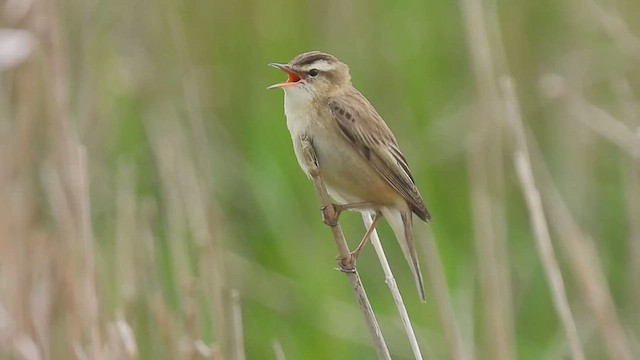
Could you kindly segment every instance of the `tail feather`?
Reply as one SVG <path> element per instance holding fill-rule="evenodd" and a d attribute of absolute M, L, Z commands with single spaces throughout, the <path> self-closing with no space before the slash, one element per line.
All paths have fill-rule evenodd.
<path fill-rule="evenodd" d="M 408 209 L 404 212 L 391 208 L 383 208 L 382 211 L 383 215 L 387 220 L 391 227 L 395 235 L 412 272 L 421 301 L 426 303 L 426 299 L 422 275 L 413 238 L 413 222 L 411 210 Z"/>

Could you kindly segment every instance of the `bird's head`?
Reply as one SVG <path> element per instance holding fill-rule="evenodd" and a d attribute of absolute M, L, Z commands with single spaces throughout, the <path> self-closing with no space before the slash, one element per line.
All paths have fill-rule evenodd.
<path fill-rule="evenodd" d="M 268 89 L 282 88 L 287 95 L 311 97 L 312 99 L 324 96 L 329 96 L 339 91 L 350 83 L 349 67 L 332 55 L 316 51 L 311 51 L 299 55 L 294 58 L 287 64 L 271 63 L 270 66 L 280 69 L 288 75 L 287 81 L 270 86 Z"/>

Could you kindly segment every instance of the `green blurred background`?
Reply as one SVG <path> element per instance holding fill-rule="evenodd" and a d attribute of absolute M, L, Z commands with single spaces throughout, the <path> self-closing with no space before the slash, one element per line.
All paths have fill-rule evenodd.
<path fill-rule="evenodd" d="M 353 83 L 375 106 L 396 135 L 434 219 L 433 225 L 415 224 L 423 269 L 429 269 L 427 304 L 420 303 L 409 271 L 386 223 L 379 230 L 425 358 L 563 359 L 571 356 L 537 250 L 530 218 L 513 164 L 514 140 L 505 116 L 500 76 L 513 76 L 530 145 L 534 170 L 582 347 L 588 360 L 640 357 L 640 285 L 640 141 L 638 137 L 640 82 L 640 2 L 631 0 L 505 1 L 293 1 L 3 0 L 0 27 L 25 30 L 30 36 L 20 44 L 30 53 L 0 70 L 1 196 L 5 209 L 0 211 L 0 357 L 10 359 L 176 359 L 207 358 L 243 359 L 237 348 L 241 333 L 246 359 L 295 359 L 374 359 L 375 352 L 345 276 L 334 270 L 336 250 L 328 228 L 322 223 L 312 184 L 298 168 L 285 124 L 282 92 L 265 90 L 285 76 L 266 64 L 287 61 L 303 51 L 320 50 L 333 54 L 350 66 Z M 357 265 L 394 359 L 413 358 L 373 249 L 368 247 Z M 359 214 L 349 213 L 340 220 L 352 247 L 364 232 Z M 426 241 L 436 242 L 442 266 L 427 267 Z M 434 280 L 443 270 L 449 297 L 438 297 Z M 458 350 L 451 346 L 444 327 L 457 327 Z M 456 320 L 441 318 L 445 311 L 435 297 L 451 305 Z M 4 49 L 0 56 L 16 55 Z"/>

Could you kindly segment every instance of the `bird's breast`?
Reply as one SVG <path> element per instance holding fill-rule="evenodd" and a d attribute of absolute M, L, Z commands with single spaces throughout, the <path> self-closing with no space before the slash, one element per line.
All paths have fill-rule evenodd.
<path fill-rule="evenodd" d="M 331 131 L 324 132 L 320 131 L 314 138 L 314 148 L 317 154 L 320 171 L 323 179 L 331 195 L 340 202 L 348 203 L 365 202 L 371 202 L 383 205 L 395 203 L 399 195 L 389 184 L 373 167 L 336 128 Z"/>
<path fill-rule="evenodd" d="M 305 173 L 310 175 L 306 165 L 300 139 L 305 135 L 312 139 L 315 152 L 317 156 L 321 175 L 332 197 L 342 203 L 363 202 L 372 202 L 384 205 L 394 203 L 399 198 L 399 194 L 382 177 L 372 166 L 369 161 L 362 156 L 342 133 L 329 112 L 324 112 L 320 109 L 316 108 L 311 100 L 306 98 L 304 93 L 285 91 L 285 113 L 287 121 L 287 125 L 293 140 L 294 150 L 299 164 Z"/>
<path fill-rule="evenodd" d="M 315 122 L 317 122 L 317 116 L 312 105 L 311 99 L 307 95 L 302 89 L 287 89 L 285 92 L 284 105 L 287 127 L 292 138 L 296 157 L 301 168 L 308 175 L 308 169 L 305 162 L 301 144 L 301 138 L 306 135 L 312 139 L 315 132 L 312 128 Z"/>

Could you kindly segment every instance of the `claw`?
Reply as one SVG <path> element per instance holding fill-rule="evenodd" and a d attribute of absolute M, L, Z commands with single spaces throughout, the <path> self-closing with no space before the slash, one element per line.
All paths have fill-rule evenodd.
<path fill-rule="evenodd" d="M 333 206 L 333 210 L 334 210 L 332 215 L 330 215 L 328 208 L 328 206 L 323 206 L 321 207 L 322 219 L 325 224 L 329 226 L 333 227 L 337 226 L 340 213 L 340 211 L 335 207 L 337 206 L 333 204 L 330 206 Z"/>
<path fill-rule="evenodd" d="M 359 252 L 357 251 L 353 251 L 351 252 L 350 253 L 350 257 L 351 261 L 355 264 L 356 261 L 359 256 Z"/>
<path fill-rule="evenodd" d="M 339 255 L 336 256 L 336 260 L 338 261 L 339 267 L 335 269 L 342 272 L 350 273 L 354 273 L 355 271 L 355 259 L 352 254 L 354 253 L 350 253 L 349 257 L 345 259 Z"/>
<path fill-rule="evenodd" d="M 348 267 L 346 267 L 341 266 L 337 268 L 334 269 L 336 270 L 345 273 L 356 273 L 356 269 L 353 267 L 346 268 Z"/>

